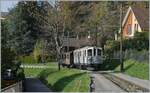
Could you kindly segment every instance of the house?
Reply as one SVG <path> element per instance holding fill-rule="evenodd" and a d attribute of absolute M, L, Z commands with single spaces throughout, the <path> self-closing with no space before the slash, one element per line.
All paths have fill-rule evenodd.
<path fill-rule="evenodd" d="M 149 10 L 144 8 L 138 7 L 129 7 L 126 14 L 125 15 L 124 20 L 123 18 L 122 28 L 123 34 L 123 38 L 129 38 L 134 37 L 134 35 L 136 31 L 139 32 L 148 31 L 149 29 Z"/>
<path fill-rule="evenodd" d="M 0 12 L 0 20 L 2 20 L 6 19 L 6 18 L 8 14 L 8 12 Z"/>

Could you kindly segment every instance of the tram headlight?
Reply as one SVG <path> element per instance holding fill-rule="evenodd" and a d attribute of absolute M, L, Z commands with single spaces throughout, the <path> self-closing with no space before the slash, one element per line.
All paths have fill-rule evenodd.
<path fill-rule="evenodd" d="M 92 57 L 88 57 L 88 62 L 92 62 Z"/>
<path fill-rule="evenodd" d="M 91 60 L 91 57 L 88 57 L 88 60 Z"/>

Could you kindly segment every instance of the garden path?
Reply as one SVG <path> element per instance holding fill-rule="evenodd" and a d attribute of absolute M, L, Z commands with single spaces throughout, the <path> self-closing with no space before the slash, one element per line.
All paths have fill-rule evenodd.
<path fill-rule="evenodd" d="M 37 78 L 26 78 L 25 80 L 25 84 L 24 88 L 25 92 L 53 92 L 45 85 Z"/>

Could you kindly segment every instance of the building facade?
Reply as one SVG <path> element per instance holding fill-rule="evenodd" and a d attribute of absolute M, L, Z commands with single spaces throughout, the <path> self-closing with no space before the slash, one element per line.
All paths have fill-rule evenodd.
<path fill-rule="evenodd" d="M 148 9 L 133 7 L 135 8 L 129 7 L 127 12 L 123 20 L 122 26 L 123 28 L 122 27 L 123 34 L 123 38 L 127 38 L 134 37 L 134 36 L 137 30 L 137 32 L 139 32 L 148 31 L 149 29 L 149 16 Z"/>

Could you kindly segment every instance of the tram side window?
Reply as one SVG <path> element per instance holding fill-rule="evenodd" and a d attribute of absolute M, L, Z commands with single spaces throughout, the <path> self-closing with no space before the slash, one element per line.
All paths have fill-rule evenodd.
<path fill-rule="evenodd" d="M 79 56 L 81 56 L 81 50 L 79 53 Z"/>
<path fill-rule="evenodd" d="M 88 56 L 92 56 L 92 49 L 89 49 L 88 52 Z"/>
<path fill-rule="evenodd" d="M 97 55 L 101 55 L 101 50 L 99 49 L 97 49 Z"/>
<path fill-rule="evenodd" d="M 66 55 L 64 53 L 64 58 L 66 58 Z"/>
<path fill-rule="evenodd" d="M 62 53 L 61 58 L 63 58 L 63 54 Z"/>
<path fill-rule="evenodd" d="M 96 56 L 96 49 L 94 47 L 94 56 Z"/>

